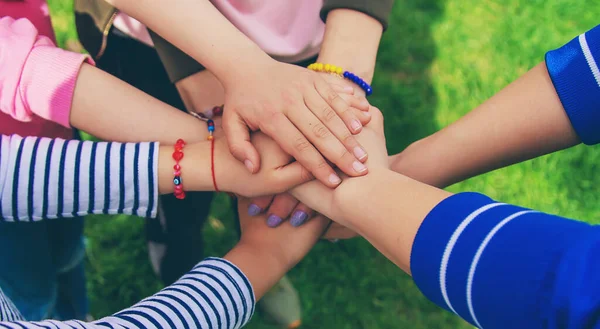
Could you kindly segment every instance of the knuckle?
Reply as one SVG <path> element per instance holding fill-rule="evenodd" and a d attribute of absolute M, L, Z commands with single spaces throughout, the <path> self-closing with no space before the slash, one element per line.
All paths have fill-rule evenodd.
<path fill-rule="evenodd" d="M 294 142 L 294 149 L 299 152 L 304 152 L 310 149 L 311 145 L 309 141 L 306 138 L 302 137 L 298 137 Z"/>
<path fill-rule="evenodd" d="M 330 132 L 323 124 L 318 123 L 313 126 L 312 130 L 315 136 L 322 139 L 329 137 L 331 133 Z"/>
<path fill-rule="evenodd" d="M 313 166 L 313 171 L 317 171 L 322 170 L 328 168 L 329 168 L 329 164 L 324 160 L 321 160 Z"/>
<path fill-rule="evenodd" d="M 341 139 L 343 144 L 347 146 L 355 146 L 357 143 L 355 137 L 346 130 L 346 132 L 344 132 L 342 137 L 339 139 Z"/>
<path fill-rule="evenodd" d="M 333 109 L 330 106 L 326 105 L 322 110 L 322 115 L 323 121 L 328 122 L 335 118 L 337 115 Z"/>
<path fill-rule="evenodd" d="M 341 99 L 338 93 L 336 93 L 333 89 L 329 89 L 326 93 L 326 99 L 331 103 L 335 102 Z"/>

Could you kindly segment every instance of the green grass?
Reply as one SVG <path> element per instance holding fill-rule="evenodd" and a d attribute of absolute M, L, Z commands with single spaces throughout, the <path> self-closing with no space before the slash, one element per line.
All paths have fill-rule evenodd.
<path fill-rule="evenodd" d="M 453 122 L 543 59 L 545 51 L 559 46 L 596 24 L 600 11 L 594 1 L 540 0 L 398 0 L 380 50 L 372 102 L 385 112 L 389 152 L 399 152 L 410 143 Z M 358 239 L 335 244 L 321 243 L 289 274 L 302 294 L 305 328 L 468 328 L 465 323 L 427 301 L 418 291 L 411 280 L 364 241 Z M 600 156 L 597 149 L 580 146 L 563 152 L 543 157 L 469 180 L 451 187 L 451 191 L 478 191 L 505 202 L 511 202 L 552 213 L 599 223 L 599 191 L 595 177 Z M 87 222 L 86 233 L 90 241 L 88 284 L 94 315 L 98 317 L 123 308 L 156 291 L 160 286 L 148 263 L 141 219 L 117 218 L 93 218 Z M 215 204 L 214 216 L 223 222 L 226 230 L 214 225 L 206 225 L 207 254 L 222 255 L 235 243 L 232 220 L 225 198 L 219 198 Z M 59 42 L 63 45 L 76 37 L 69 0 L 50 0 Z M 270 328 L 256 316 L 249 328 Z"/>

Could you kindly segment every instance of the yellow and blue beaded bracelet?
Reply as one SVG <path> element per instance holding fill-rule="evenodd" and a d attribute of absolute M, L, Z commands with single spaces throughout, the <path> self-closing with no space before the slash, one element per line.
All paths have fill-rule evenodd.
<path fill-rule="evenodd" d="M 349 80 L 353 82 L 365 91 L 366 96 L 370 96 L 373 92 L 372 88 L 369 84 L 359 77 L 351 72 L 343 70 L 342 68 L 334 65 L 329 64 L 317 63 L 313 63 L 308 66 L 308 69 L 317 72 L 323 72 L 333 74 L 344 78 Z"/>

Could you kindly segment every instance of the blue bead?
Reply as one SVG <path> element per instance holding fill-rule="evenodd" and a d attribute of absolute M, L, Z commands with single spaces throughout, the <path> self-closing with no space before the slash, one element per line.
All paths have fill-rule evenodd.
<path fill-rule="evenodd" d="M 180 176 L 175 176 L 173 180 L 173 183 L 176 185 L 181 185 L 181 180 Z"/>
<path fill-rule="evenodd" d="M 373 92 L 371 87 L 369 87 L 371 86 L 367 87 L 365 91 L 367 96 L 370 96 L 372 93 Z"/>
<path fill-rule="evenodd" d="M 208 130 L 209 132 L 213 132 L 215 129 L 215 127 L 213 126 L 208 126 Z"/>
<path fill-rule="evenodd" d="M 345 78 L 348 78 L 350 74 L 348 71 L 346 71 L 343 73 L 343 77 Z"/>
<path fill-rule="evenodd" d="M 361 88 L 365 89 L 366 87 L 367 89 L 368 85 L 365 81 L 361 81 L 361 85 L 360 83 Z"/>
<path fill-rule="evenodd" d="M 207 121 L 207 124 L 210 128 L 210 126 L 214 126 L 214 121 L 210 119 Z"/>

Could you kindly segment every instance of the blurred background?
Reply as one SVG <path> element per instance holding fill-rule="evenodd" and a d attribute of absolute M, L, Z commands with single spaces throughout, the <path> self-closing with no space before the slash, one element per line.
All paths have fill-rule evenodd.
<path fill-rule="evenodd" d="M 456 120 L 544 59 L 545 51 L 558 47 L 599 23 L 600 7 L 592 0 L 396 0 L 389 28 L 382 41 L 373 85 L 376 92 L 370 101 L 384 112 L 389 153 L 397 153 L 412 142 L 430 134 Z M 304 312 L 304 328 L 370 328 L 470 328 L 466 323 L 429 302 L 422 296 L 408 276 L 404 274 L 361 238 L 332 244 L 327 242 L 319 243 L 305 260 L 290 272 L 290 276 L 301 295 Z M 577 147 L 475 178 L 450 187 L 450 191 L 478 191 L 496 199 L 594 223 L 600 223 L 599 190 L 596 174 L 600 158 L 599 148 Z M 124 308 L 159 290 L 161 285 L 150 268 L 141 218 L 94 216 L 87 221 L 88 254 L 87 275 L 93 316 L 99 317 Z M 207 255 L 222 256 L 235 244 L 235 233 L 227 197 L 221 196 L 215 201 L 211 218 L 204 229 Z M 60 46 L 79 51 L 72 10 L 72 0 L 49 0 L 53 21 Z M 271 328 L 256 315 L 249 328 Z"/>

